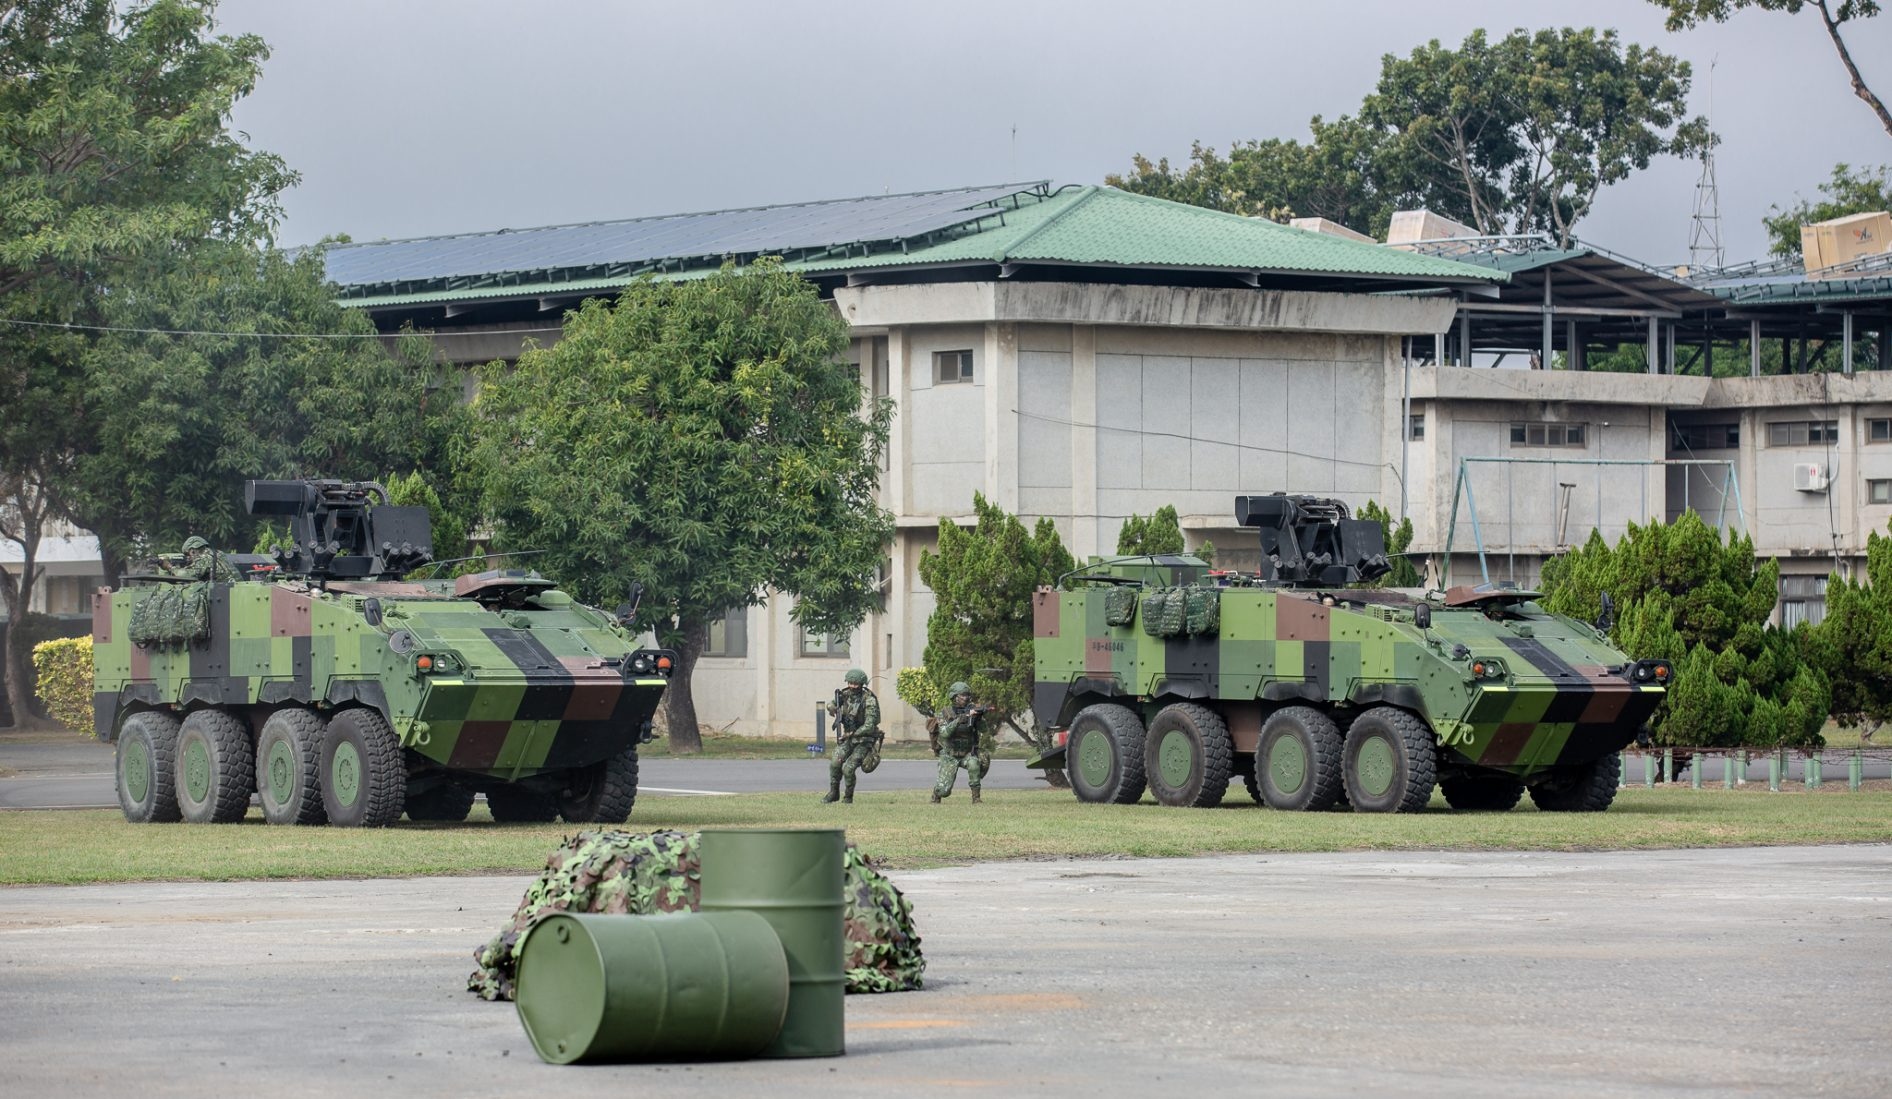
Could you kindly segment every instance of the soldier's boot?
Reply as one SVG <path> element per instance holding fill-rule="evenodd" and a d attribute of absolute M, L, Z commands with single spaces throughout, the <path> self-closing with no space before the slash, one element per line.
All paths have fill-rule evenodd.
<path fill-rule="evenodd" d="M 941 802 L 941 793 L 935 788 L 931 793 L 930 798 L 930 803 L 937 804 Z"/>
<path fill-rule="evenodd" d="M 855 785 L 851 782 L 847 784 L 842 800 L 846 804 L 852 804 L 854 799 Z"/>
<path fill-rule="evenodd" d="M 835 802 L 840 799 L 839 784 L 838 780 L 831 784 L 827 792 L 821 800 L 821 803 L 826 804 Z"/>
<path fill-rule="evenodd" d="M 971 803 L 976 804 L 981 803 L 981 792 L 980 787 L 971 787 Z"/>

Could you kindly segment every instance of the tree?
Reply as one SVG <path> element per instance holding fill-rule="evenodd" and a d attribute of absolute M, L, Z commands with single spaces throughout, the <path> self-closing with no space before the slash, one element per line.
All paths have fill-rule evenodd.
<path fill-rule="evenodd" d="M 34 468 L 19 472 L 0 471 L 0 539 L 14 544 L 22 554 L 19 574 L 0 567 L 0 609 L 7 611 L 8 627 L 4 632 L 5 647 L 0 649 L 0 681 L 4 682 L 6 710 L 16 727 L 33 724 L 31 647 L 25 633 L 33 587 L 42 574 L 37 561 L 38 548 L 49 517 L 50 502 L 41 488 L 41 473 Z"/>
<path fill-rule="evenodd" d="M 1170 505 L 1163 505 L 1146 519 L 1135 514 L 1126 519 L 1120 528 L 1116 549 L 1118 555 L 1192 554 L 1207 562 L 1213 562 L 1213 544 L 1206 542 L 1193 551 L 1187 549 L 1176 509 Z"/>
<path fill-rule="evenodd" d="M 979 701 L 995 705 L 1015 732 L 1041 750 L 1048 748 L 1048 731 L 1021 726 L 1017 715 L 1030 712 L 1035 677 L 1032 594 L 1040 587 L 1052 585 L 1076 566 L 1050 519 L 1041 517 L 1029 533 L 1019 519 L 975 492 L 976 525 L 968 530 L 944 519 L 940 525 L 938 550 L 922 552 L 918 571 L 936 598 L 935 608 L 928 621 L 924 666 L 938 698 L 945 697 L 944 687 L 955 681 L 967 681 Z"/>
<path fill-rule="evenodd" d="M 490 518 L 506 546 L 544 550 L 536 564 L 588 602 L 614 606 L 637 582 L 645 586 L 633 627 L 653 630 L 679 654 L 665 706 L 670 744 L 680 752 L 701 750 L 690 680 L 711 622 L 730 609 L 758 604 L 771 592 L 794 599 L 793 619 L 808 631 L 844 633 L 856 626 L 880 598 L 872 577 L 892 533 L 892 517 L 874 502 L 892 411 L 891 400 L 865 401 L 857 371 L 846 362 L 848 327 L 810 284 L 766 260 L 692 280 L 633 283 L 614 304 L 593 300 L 566 316 L 562 340 L 549 348 L 527 350 L 514 369 L 497 362 L 482 370 L 473 458 Z"/>
<path fill-rule="evenodd" d="M 206 240 L 150 268 L 132 295 L 107 299 L 101 317 L 116 330 L 99 335 L 79 358 L 79 414 L 67 430 L 71 469 L 56 488 L 65 512 L 98 536 L 109 567 L 126 556 L 174 545 L 193 532 L 227 548 L 251 545 L 257 523 L 242 511 L 243 479 L 315 476 L 368 480 L 387 470 L 403 472 L 425 467 L 446 471 L 446 450 L 468 420 L 457 383 L 435 364 L 428 340 L 411 333 L 387 348 L 366 315 L 333 304 L 319 248 L 289 257 L 242 242 Z"/>
<path fill-rule="evenodd" d="M 1825 620 L 1813 631 L 1821 665 L 1832 683 L 1834 717 L 1847 726 L 1877 726 L 1892 719 L 1892 536 L 1873 532 L 1868 539 L 1865 578 L 1858 580 L 1836 575 L 1828 579 Z"/>
<path fill-rule="evenodd" d="M 1873 111 L 1888 135 L 1892 135 L 1892 114 L 1878 96 L 1870 90 L 1852 58 L 1841 29 L 1847 23 L 1874 17 L 1880 13 L 1881 5 L 1875 0 L 1649 0 L 1669 13 L 1666 24 L 1670 31 L 1688 29 L 1706 20 L 1724 22 L 1738 10 L 1751 7 L 1797 15 L 1807 8 L 1816 11 L 1848 77 L 1853 93 Z"/>
<path fill-rule="evenodd" d="M 0 7 L 0 315 L 10 323 L 0 327 L 0 479 L 17 507 L 63 513 L 63 480 L 72 468 L 73 434 L 83 415 L 86 378 L 82 365 L 108 303 L 128 299 L 152 261 L 173 257 L 209 236 L 252 240 L 266 235 L 278 212 L 274 196 L 295 178 L 276 158 L 247 149 L 226 129 L 231 106 L 252 88 L 268 49 L 255 36 L 214 37 L 211 0 L 150 0 L 119 13 L 110 0 L 14 0 Z M 36 577 L 29 571 L 5 586 L 24 605 Z M 0 651 L 0 669 L 18 668 L 18 657 Z M 36 541 L 38 526 L 22 528 Z"/>
<path fill-rule="evenodd" d="M 1410 557 L 1404 556 L 1414 537 L 1413 525 L 1409 517 L 1395 523 L 1390 512 L 1370 499 L 1359 513 L 1358 518 L 1380 522 L 1383 531 L 1387 555 L 1392 568 L 1389 573 L 1371 582 L 1372 587 L 1417 588 L 1424 582 Z"/>
<path fill-rule="evenodd" d="M 1836 165 L 1829 179 L 1818 186 L 1825 198 L 1817 203 L 1796 195 L 1798 201 L 1790 207 L 1772 206 L 1763 221 L 1770 239 L 1770 254 L 1782 256 L 1800 256 L 1802 249 L 1801 226 L 1854 214 L 1892 209 L 1892 167 L 1853 170 L 1846 162 Z"/>
<path fill-rule="evenodd" d="M 1778 595 L 1779 563 L 1757 563 L 1749 537 L 1726 539 L 1691 510 L 1672 523 L 1633 524 L 1613 548 L 1594 530 L 1584 546 L 1546 564 L 1542 582 L 1545 609 L 1590 621 L 1599 617 L 1603 593 L 1611 595 L 1618 607 L 1611 641 L 1635 659 L 1667 658 L 1675 666 L 1675 684 L 1653 723 L 1657 743 L 1697 747 L 1730 746 L 1817 746 L 1832 698 L 1826 675 L 1806 662 L 1813 642 L 1807 629 L 1784 630 L 1768 625 Z"/>
<path fill-rule="evenodd" d="M 1421 205 L 1489 234 L 1549 232 L 1566 248 L 1600 191 L 1663 155 L 1696 156 L 1714 141 L 1704 120 L 1685 115 L 1691 72 L 1688 63 L 1618 38 L 1614 30 L 1568 29 L 1515 32 L 1493 44 L 1478 30 L 1453 49 L 1432 40 L 1403 58 L 1385 55 L 1378 83 L 1357 114 L 1326 123 L 1315 117 L 1311 143 L 1274 140 L 1235 144 L 1226 160 L 1197 144 L 1186 171 L 1136 155 L 1131 175 L 1106 180 L 1132 190 L 1254 216 L 1325 216 L 1379 236 L 1395 209 Z"/>

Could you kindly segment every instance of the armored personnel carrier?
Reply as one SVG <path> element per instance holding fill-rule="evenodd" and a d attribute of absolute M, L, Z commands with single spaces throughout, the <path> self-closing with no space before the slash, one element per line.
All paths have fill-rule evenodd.
<path fill-rule="evenodd" d="M 1544 612 L 1531 592 L 1508 587 L 1455 588 L 1423 597 L 1358 586 L 1389 571 L 1380 524 L 1352 518 L 1339 500 L 1279 494 L 1236 498 L 1236 519 L 1259 532 L 1263 567 L 1255 574 L 1213 573 L 1194 556 L 1135 557 L 1095 562 L 1034 596 L 1035 716 L 1056 733 L 1056 747 L 1029 765 L 1065 769 L 1081 801 L 1133 803 L 1147 790 L 1164 806 L 1218 805 L 1232 776 L 1241 776 L 1255 800 L 1278 809 L 1321 810 L 1346 802 L 1356 811 L 1411 812 L 1425 808 L 1437 786 L 1454 809 L 1509 810 L 1527 790 L 1540 810 L 1601 811 L 1610 805 L 1620 780 L 1620 754 L 1661 701 L 1673 673 L 1667 661 L 1634 659 L 1610 646 L 1607 621 L 1591 624 Z"/>
<path fill-rule="evenodd" d="M 96 735 L 117 745 L 117 789 L 124 816 L 134 822 L 240 820 L 256 792 L 268 823 L 383 827 L 405 815 L 416 821 L 463 821 L 480 791 L 497 821 L 624 822 L 637 790 L 638 752 L 675 660 L 667 650 L 640 649 L 619 618 L 580 604 L 535 572 L 500 570 L 448 579 L 407 580 L 407 573 L 433 561 L 426 509 L 391 506 L 378 483 L 321 481 L 248 481 L 245 500 L 250 514 L 287 520 L 294 542 L 267 555 L 232 555 L 204 581 L 163 572 L 129 576 L 117 591 L 99 593 L 94 605 Z"/>

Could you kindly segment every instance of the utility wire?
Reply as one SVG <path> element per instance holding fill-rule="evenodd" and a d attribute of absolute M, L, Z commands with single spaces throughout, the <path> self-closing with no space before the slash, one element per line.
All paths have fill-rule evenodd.
<path fill-rule="evenodd" d="M 1390 467 L 1390 463 L 1379 463 L 1337 458 L 1320 459 L 1317 455 L 1302 455 L 1286 448 L 1265 446 L 1134 427 L 1116 427 L 1092 423 L 1083 423 L 1056 417 L 1013 409 L 1014 414 L 1024 418 L 1070 427 L 1175 439 L 1209 445 L 1226 446 L 1253 452 L 1282 456 L 1301 456 L 1332 463 L 1376 470 Z"/>
<path fill-rule="evenodd" d="M 400 333 L 299 333 L 218 331 L 86 325 L 0 318 L 0 324 L 22 327 L 44 328 L 77 331 L 195 337 L 246 337 L 276 339 L 381 339 L 398 337 Z M 525 329 L 509 329 L 497 334 L 528 334 L 563 331 L 562 327 L 555 326 Z M 463 333 L 426 333 L 430 335 L 459 335 Z M 483 336 L 489 333 L 465 333 Z"/>

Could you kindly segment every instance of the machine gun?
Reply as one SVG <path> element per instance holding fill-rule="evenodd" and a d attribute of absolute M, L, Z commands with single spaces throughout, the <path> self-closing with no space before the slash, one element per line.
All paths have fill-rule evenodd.
<path fill-rule="evenodd" d="M 332 579 L 400 579 L 406 572 L 432 561 L 430 517 L 424 507 L 390 506 L 386 489 L 378 483 L 331 480 L 249 480 L 245 487 L 246 510 L 253 516 L 287 517 L 292 540 L 289 546 L 272 546 L 270 553 L 282 574 L 304 576 L 320 581 Z"/>
<path fill-rule="evenodd" d="M 1377 521 L 1352 519 L 1345 503 L 1334 499 L 1278 493 L 1259 496 L 1238 496 L 1235 502 L 1237 523 L 1258 529 L 1262 553 L 1261 581 L 1288 587 L 1331 587 L 1371 580 L 1392 570 L 1386 555 L 1384 530 Z"/>

